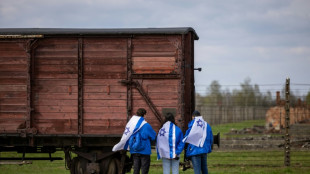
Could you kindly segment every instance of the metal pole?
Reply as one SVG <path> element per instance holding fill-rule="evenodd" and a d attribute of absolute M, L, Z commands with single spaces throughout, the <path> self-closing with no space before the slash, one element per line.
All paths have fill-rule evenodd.
<path fill-rule="evenodd" d="M 285 148 L 284 150 L 285 154 L 284 165 L 286 166 L 290 166 L 290 138 L 289 134 L 290 116 L 290 80 L 288 77 L 286 80 L 286 97 L 285 112 L 286 110 L 285 119 Z"/>

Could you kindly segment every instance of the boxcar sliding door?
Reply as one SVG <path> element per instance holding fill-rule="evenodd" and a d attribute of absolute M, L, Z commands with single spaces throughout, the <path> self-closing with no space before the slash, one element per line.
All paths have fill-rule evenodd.
<path fill-rule="evenodd" d="M 47 38 L 40 40 L 39 46 L 35 49 L 33 95 L 34 115 L 33 119 L 34 125 L 37 129 L 39 134 L 110 134 L 122 134 L 124 125 L 127 121 L 127 88 L 121 85 L 120 80 L 127 78 L 127 39 L 117 38 L 102 38 L 98 37 L 94 38 L 61 38 Z"/>
<path fill-rule="evenodd" d="M 39 134 L 77 134 L 78 130 L 78 99 L 78 80 L 78 39 L 74 38 L 61 38 L 46 38 L 39 41 L 38 46 L 35 50 L 33 65 L 33 87 L 32 95 L 33 101 L 33 124 L 36 128 Z"/>
<path fill-rule="evenodd" d="M 84 73 L 84 87 L 83 92 L 84 114 L 83 129 L 85 134 L 101 134 L 105 135 L 122 134 L 127 121 L 127 88 L 120 83 L 121 80 L 127 78 L 127 38 L 85 38 L 83 41 L 83 51 Z"/>

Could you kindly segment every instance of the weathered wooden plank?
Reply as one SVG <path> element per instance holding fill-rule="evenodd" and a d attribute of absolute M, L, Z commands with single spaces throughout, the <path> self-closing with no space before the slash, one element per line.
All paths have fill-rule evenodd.
<path fill-rule="evenodd" d="M 38 79 L 34 81 L 36 85 L 41 86 L 66 86 L 70 85 L 75 86 L 73 85 L 77 86 L 77 79 Z"/>
<path fill-rule="evenodd" d="M 5 55 L 0 55 L 0 64 L 3 65 L 18 64 L 27 64 L 27 58 L 25 57 L 2 57 Z"/>
<path fill-rule="evenodd" d="M 84 134 L 93 134 L 97 135 L 95 134 L 102 135 L 114 135 L 123 134 L 124 128 L 124 126 L 115 127 L 101 126 L 84 126 L 83 131 L 84 129 Z"/>
<path fill-rule="evenodd" d="M 35 56 L 37 58 L 61 58 L 59 59 L 66 58 L 77 58 L 77 54 L 76 51 L 60 51 L 56 50 L 54 51 L 36 51 Z"/>
<path fill-rule="evenodd" d="M 75 93 L 47 93 L 45 93 L 35 92 L 35 96 L 36 100 L 39 99 L 39 100 L 42 99 L 48 99 L 53 100 L 57 99 L 62 100 L 77 100 L 78 98 L 76 91 Z"/>
<path fill-rule="evenodd" d="M 95 107 L 91 106 L 92 107 L 84 107 L 84 113 L 122 113 L 127 112 L 127 109 L 124 107 L 117 107 L 113 106 L 109 107 L 105 107 L 99 106 Z"/>
<path fill-rule="evenodd" d="M 17 51 L 15 50 L 20 51 L 24 51 L 23 49 L 23 45 L 20 45 L 20 43 L 8 42 L 0 42 L 0 51 Z"/>
<path fill-rule="evenodd" d="M 127 38 L 84 38 L 84 42 L 83 40 L 84 46 L 90 44 L 90 45 L 101 44 L 107 45 L 112 44 L 120 45 L 121 44 L 126 44 L 127 42 Z"/>
<path fill-rule="evenodd" d="M 38 66 L 43 65 L 72 65 L 77 66 L 78 63 L 77 58 L 67 58 L 65 57 L 61 59 L 49 58 L 38 58 L 34 61 L 36 61 L 36 65 Z"/>
<path fill-rule="evenodd" d="M 87 113 L 87 112 L 83 114 L 84 119 L 91 120 L 97 120 L 110 119 L 114 118 L 112 119 L 122 119 L 126 120 L 127 118 L 127 112 L 124 108 L 123 112 L 113 113 L 108 112 L 92 113 Z"/>
<path fill-rule="evenodd" d="M 142 108 L 146 109 L 147 113 L 145 118 L 148 120 L 156 120 L 157 123 L 158 121 L 158 120 L 155 116 L 154 114 L 148 106 L 143 107 L 138 105 L 134 105 L 133 108 L 133 113 L 134 115 L 139 108 Z M 164 108 L 176 108 L 177 114 L 177 116 L 179 115 L 181 111 L 177 109 L 177 107 L 170 107 L 162 106 L 158 106 L 157 108 L 160 114 L 162 114 L 163 107 Z"/>
<path fill-rule="evenodd" d="M 43 72 L 64 72 L 77 73 L 78 67 L 73 65 L 39 65 L 41 66 L 36 66 L 35 69 L 36 71 Z"/>
<path fill-rule="evenodd" d="M 56 37 L 58 38 L 46 38 L 42 40 L 40 40 L 40 43 L 37 49 L 40 49 L 38 48 L 43 47 L 47 45 L 60 45 L 58 44 L 65 45 L 67 44 L 72 45 L 77 45 L 78 41 L 78 39 L 76 38 L 70 38 L 66 37 L 62 38 L 60 37 Z"/>
<path fill-rule="evenodd" d="M 33 113 L 35 114 L 33 115 L 36 120 L 53 120 L 57 119 L 55 120 L 68 119 L 77 119 L 78 117 L 77 113 L 54 113 L 36 112 L 37 113 Z"/>
<path fill-rule="evenodd" d="M 164 89 L 163 86 L 152 85 L 148 85 L 147 87 L 147 91 L 150 92 L 177 92 L 178 86 L 174 85 L 165 85 Z"/>
<path fill-rule="evenodd" d="M 0 78 L 27 78 L 27 72 L 1 72 L 0 74 Z"/>
<path fill-rule="evenodd" d="M 27 90 L 27 86 L 25 85 L 0 85 L 0 91 L 17 91 L 15 92 L 20 91 L 25 91 Z"/>
<path fill-rule="evenodd" d="M 176 50 L 176 47 L 174 45 L 170 44 L 151 44 L 153 45 L 147 44 L 135 44 L 133 47 L 133 51 L 138 51 L 136 52 L 143 51 L 143 52 L 148 51 L 161 52 L 161 51 L 165 52 L 174 51 Z"/>
<path fill-rule="evenodd" d="M 133 62 L 146 62 L 150 61 L 155 62 L 175 62 L 176 60 L 176 58 L 174 57 L 134 57 L 132 58 Z"/>
<path fill-rule="evenodd" d="M 16 85 L 20 85 L 25 84 L 27 83 L 27 79 L 25 78 L 0 78 L 0 85 L 14 85 L 12 84 Z"/>
<path fill-rule="evenodd" d="M 107 85 L 119 86 L 123 86 L 120 82 L 120 80 L 118 79 L 84 79 L 84 85 L 87 86 L 93 86 L 98 85 L 96 86 L 100 85 L 98 86 Z"/>
<path fill-rule="evenodd" d="M 34 124 L 36 128 L 37 127 L 39 135 L 40 134 L 77 134 L 77 120 L 75 119 L 64 119 L 52 120 L 49 119 L 45 120 L 34 120 Z"/>
<path fill-rule="evenodd" d="M 46 106 L 36 105 L 34 106 L 35 112 L 46 113 L 62 113 L 73 112 L 77 112 L 78 108 L 77 106 Z"/>
<path fill-rule="evenodd" d="M 73 73 L 69 72 L 67 73 L 63 73 L 57 72 L 59 73 L 47 72 L 39 72 L 41 73 L 36 73 L 35 76 L 36 79 L 77 79 L 78 76 L 77 73 Z"/>
<path fill-rule="evenodd" d="M 89 73 L 85 73 L 84 76 L 85 78 L 92 79 L 125 79 L 127 77 L 126 73 L 109 73 L 99 74 Z"/>
<path fill-rule="evenodd" d="M 178 83 L 181 83 L 180 79 L 150 79 L 152 80 L 147 79 L 142 81 L 144 82 L 142 83 L 143 87 L 145 87 L 149 85 L 154 86 L 162 86 L 160 87 L 167 85 L 176 85 L 176 86 L 180 84 Z"/>
<path fill-rule="evenodd" d="M 173 100 L 152 100 L 152 101 L 156 107 L 177 107 L 179 103 L 177 102 L 179 101 Z M 137 106 L 146 107 L 150 107 L 147 104 L 144 100 L 134 100 L 133 103 L 133 105 Z"/>
<path fill-rule="evenodd" d="M 110 107 L 126 107 L 127 101 L 125 100 L 85 100 L 83 101 L 84 107 L 94 107 L 98 106 L 105 107 L 105 106 Z"/>
<path fill-rule="evenodd" d="M 161 67 L 163 68 L 157 67 L 159 68 L 151 68 L 153 69 L 142 67 L 134 67 L 133 65 L 133 69 L 134 73 L 141 74 L 168 74 L 174 72 L 175 68 Z"/>
<path fill-rule="evenodd" d="M 7 132 L 8 133 L 14 132 L 14 134 L 17 130 L 17 129 L 21 128 L 20 126 L 24 124 L 25 121 L 23 120 L 18 120 L 14 119 L 16 120 L 0 120 L 0 129 L 1 133 Z"/>
<path fill-rule="evenodd" d="M 13 51 L 0 51 L 0 55 L 1 55 L 0 57 L 6 57 L 4 58 L 13 57 L 27 57 L 26 51 L 24 50 L 15 50 Z"/>
<path fill-rule="evenodd" d="M 87 100 L 93 99 L 96 100 L 111 100 L 115 99 L 120 100 L 126 100 L 127 96 L 127 94 L 125 93 L 109 93 L 111 94 L 105 93 L 84 93 L 83 96 L 84 99 Z"/>
<path fill-rule="evenodd" d="M 102 73 L 107 72 L 111 73 L 118 72 L 126 72 L 127 70 L 127 66 L 123 65 L 84 65 L 84 72 L 87 73 L 91 73 L 89 72 L 96 73 Z"/>
<path fill-rule="evenodd" d="M 0 98 L 22 98 L 27 97 L 27 91 L 16 91 L 18 92 L 12 91 L 0 91 Z"/>
<path fill-rule="evenodd" d="M 84 52 L 83 56 L 85 59 L 90 58 L 126 58 L 127 54 L 127 52 L 125 51 L 84 51 L 83 54 Z"/>
<path fill-rule="evenodd" d="M 90 120 L 86 119 L 82 121 L 84 121 L 84 126 L 102 126 L 107 128 L 105 129 L 110 129 L 114 127 L 123 127 L 124 130 L 125 127 L 124 126 L 126 125 L 127 121 L 126 119 L 116 119 L 110 118 L 112 119 L 96 120 Z"/>
<path fill-rule="evenodd" d="M 22 120 L 26 119 L 26 113 L 18 113 L 10 112 L 4 113 L 6 112 L 0 112 L 0 119 L 3 120 L 19 120 L 24 119 Z M 0 122 L 2 122 L 1 120 Z"/>
<path fill-rule="evenodd" d="M 47 99 L 37 99 L 36 101 L 35 99 L 34 105 L 47 106 L 76 106 L 77 108 L 78 104 L 78 101 L 76 100 L 57 100 L 53 99 L 55 100 Z"/>
<path fill-rule="evenodd" d="M 153 45 L 168 45 L 172 43 L 167 39 L 165 38 L 160 38 L 154 39 L 146 38 L 138 39 L 134 38 L 133 40 L 132 38 L 132 44 L 135 45 L 148 45 L 146 44 Z"/>
<path fill-rule="evenodd" d="M 127 59 L 123 58 L 87 58 L 89 59 L 84 59 L 84 64 L 87 65 L 126 65 L 127 63 Z"/>
<path fill-rule="evenodd" d="M 102 86 L 84 86 L 84 93 L 102 93 L 100 92 L 105 93 L 123 93 L 127 92 L 127 88 L 124 86 L 116 86 L 110 85 L 112 86 L 104 85 Z"/>
<path fill-rule="evenodd" d="M 67 44 L 63 44 L 63 42 L 59 42 L 56 44 L 57 43 L 51 44 L 47 44 L 46 42 L 43 46 L 43 44 L 36 49 L 36 51 L 42 52 L 51 51 L 76 51 L 78 50 L 78 46 L 76 42 L 76 44 L 72 43 Z"/>
<path fill-rule="evenodd" d="M 127 51 L 127 47 L 126 42 L 118 43 L 119 44 L 115 43 L 115 45 L 112 41 L 112 43 L 105 43 L 89 44 L 85 44 L 83 45 L 83 49 L 88 51 L 99 51 L 97 50 L 104 51 L 102 50 L 107 51 Z"/>
<path fill-rule="evenodd" d="M 179 97 L 177 92 L 165 92 L 159 93 L 155 92 L 157 93 L 148 93 L 148 95 L 151 99 L 152 100 L 156 100 L 160 99 L 165 100 L 177 100 L 178 98 Z M 143 98 L 140 93 L 133 93 L 133 100 L 142 100 Z"/>
<path fill-rule="evenodd" d="M 133 57 L 176 57 L 177 53 L 178 52 L 173 51 L 163 52 L 148 52 L 142 51 L 144 52 L 140 51 L 142 52 L 133 51 L 132 54 Z"/>
<path fill-rule="evenodd" d="M 27 65 L 17 64 L 11 65 L 5 64 L 7 65 L 0 65 L 0 72 L 10 72 L 23 71 L 27 71 Z"/>
<path fill-rule="evenodd" d="M 45 93 L 64 93 L 68 94 L 73 93 L 77 93 L 78 91 L 78 90 L 77 86 L 69 86 L 71 85 L 65 86 L 52 86 L 54 85 L 50 86 L 42 86 L 38 85 L 33 87 L 33 90 L 36 94 L 36 92 Z"/>
<path fill-rule="evenodd" d="M 27 107 L 24 105 L 0 105 L 0 112 L 4 113 L 8 113 L 10 112 L 14 113 L 27 112 Z"/>
<path fill-rule="evenodd" d="M 23 98 L 0 98 L 0 105 L 27 105 L 27 98 L 25 97 Z"/>
<path fill-rule="evenodd" d="M 136 69 L 143 68 L 154 69 L 167 68 L 171 68 L 175 69 L 177 65 L 176 64 L 176 63 L 172 61 L 168 62 L 167 61 L 165 62 L 155 62 L 151 60 L 147 61 L 141 61 L 135 62 L 134 60 L 133 64 L 133 68 Z"/>

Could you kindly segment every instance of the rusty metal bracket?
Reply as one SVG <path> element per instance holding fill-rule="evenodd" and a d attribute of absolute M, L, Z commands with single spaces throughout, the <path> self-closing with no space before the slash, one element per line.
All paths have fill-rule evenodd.
<path fill-rule="evenodd" d="M 130 85 L 136 88 L 142 96 L 154 114 L 161 124 L 162 122 L 163 124 L 163 120 L 162 117 L 160 113 L 154 104 L 151 100 L 150 98 L 144 90 L 140 83 L 138 81 L 134 81 L 122 80 L 123 81 L 119 81 L 124 85 Z"/>

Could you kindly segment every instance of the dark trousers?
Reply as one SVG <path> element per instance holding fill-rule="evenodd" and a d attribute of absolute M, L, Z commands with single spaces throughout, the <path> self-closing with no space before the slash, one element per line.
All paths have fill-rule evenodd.
<path fill-rule="evenodd" d="M 140 168 L 142 172 L 142 174 L 148 174 L 150 165 L 150 155 L 136 154 L 132 154 L 133 158 L 133 164 L 134 174 L 139 174 L 140 172 Z"/>
<path fill-rule="evenodd" d="M 191 157 L 192 165 L 193 163 L 194 173 L 197 174 L 208 174 L 207 161 L 207 154 L 205 153 L 203 154 L 195 155 Z"/>

